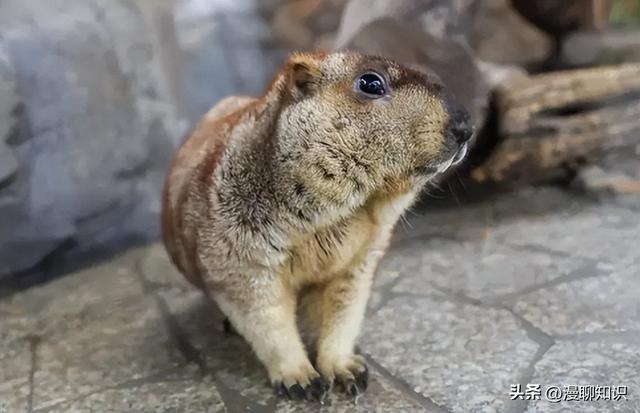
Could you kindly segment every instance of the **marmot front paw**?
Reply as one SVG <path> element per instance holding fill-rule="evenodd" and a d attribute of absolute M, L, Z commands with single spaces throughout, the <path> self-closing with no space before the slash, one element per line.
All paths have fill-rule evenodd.
<path fill-rule="evenodd" d="M 321 377 L 317 372 L 313 371 L 315 377 L 311 377 L 304 375 L 297 377 L 293 375 L 285 376 L 273 380 L 272 383 L 275 393 L 280 397 L 286 397 L 293 400 L 312 400 L 323 402 L 327 395 L 330 389 L 330 384 Z"/>
<path fill-rule="evenodd" d="M 319 368 L 325 378 L 331 381 L 335 380 L 339 387 L 351 396 L 356 397 L 366 391 L 368 385 L 369 373 L 364 357 L 353 353 L 352 355 L 344 359 L 340 359 L 330 362 L 319 362 Z"/>

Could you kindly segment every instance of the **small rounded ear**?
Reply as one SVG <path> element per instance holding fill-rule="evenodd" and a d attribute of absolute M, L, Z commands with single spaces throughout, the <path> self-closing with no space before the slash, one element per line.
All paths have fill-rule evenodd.
<path fill-rule="evenodd" d="M 302 97 L 312 95 L 317 89 L 322 74 L 320 67 L 319 57 L 308 54 L 296 54 L 291 57 L 289 62 L 290 72 L 290 84 L 295 96 Z"/>

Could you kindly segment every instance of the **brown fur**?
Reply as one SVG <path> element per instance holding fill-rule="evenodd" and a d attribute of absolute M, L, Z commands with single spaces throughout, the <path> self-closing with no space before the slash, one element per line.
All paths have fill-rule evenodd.
<path fill-rule="evenodd" d="M 207 291 L 253 348 L 265 366 L 273 383 L 289 395 L 321 399 L 326 390 L 322 383 L 337 381 L 355 393 L 363 391 L 367 372 L 363 359 L 352 352 L 363 315 L 375 267 L 388 245 L 390 234 L 398 218 L 414 199 L 421 186 L 449 164 L 462 143 L 451 132 L 454 110 L 457 117 L 462 112 L 431 76 L 401 66 L 386 59 L 352 53 L 316 54 L 294 54 L 260 98 L 225 98 L 206 115 L 177 152 L 164 188 L 162 219 L 163 239 L 172 261 L 191 282 Z M 364 99 L 354 91 L 354 81 L 360 73 L 373 70 L 389 79 L 390 96 L 375 100 Z M 295 323 L 297 310 L 314 336 L 317 353 L 315 369 L 310 362 Z"/>

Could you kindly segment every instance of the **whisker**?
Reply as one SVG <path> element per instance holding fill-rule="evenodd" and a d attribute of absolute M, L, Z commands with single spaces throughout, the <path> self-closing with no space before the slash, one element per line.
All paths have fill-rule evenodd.
<path fill-rule="evenodd" d="M 429 191 L 427 188 L 425 188 L 421 191 L 420 195 L 426 195 L 431 198 L 438 199 L 442 199 L 445 197 L 443 196 L 439 196 L 430 192 Z"/>
<path fill-rule="evenodd" d="M 461 185 L 466 195 L 469 195 L 468 187 L 467 189 L 465 182 L 464 184 L 464 179 L 460 177 L 460 175 L 457 170 L 455 173 L 455 174 L 458 181 Z"/>
<path fill-rule="evenodd" d="M 413 207 L 410 207 L 406 209 L 406 213 L 408 213 L 416 217 L 420 217 L 423 215 L 415 211 Z"/>
<path fill-rule="evenodd" d="M 450 182 L 451 181 L 447 181 L 447 184 L 452 195 L 458 206 L 460 206 L 462 205 Z"/>
<path fill-rule="evenodd" d="M 400 217 L 402 222 L 403 222 L 403 225 L 406 225 L 410 231 L 411 230 L 414 229 L 413 225 L 410 223 L 404 214 L 403 213 Z"/>
<path fill-rule="evenodd" d="M 434 181 L 430 182 L 429 183 L 429 184 L 438 190 L 444 192 L 443 188 L 436 182 Z"/>

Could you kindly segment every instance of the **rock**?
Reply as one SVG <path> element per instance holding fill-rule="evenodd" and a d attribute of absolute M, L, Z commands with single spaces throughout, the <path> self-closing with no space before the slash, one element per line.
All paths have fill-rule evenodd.
<path fill-rule="evenodd" d="M 473 8 L 474 0 L 453 3 L 436 1 L 399 0 L 351 0 L 345 9 L 341 25 L 336 40 L 336 47 L 356 49 L 367 53 L 384 55 L 404 63 L 420 65 L 434 72 L 473 115 L 476 124 L 482 124 L 486 110 L 489 89 L 483 79 L 472 51 L 465 37 L 465 28 L 461 22 L 467 19 Z"/>
<path fill-rule="evenodd" d="M 508 389 L 510 383 L 518 382 L 518 372 L 526 367 L 538 347 L 536 343 L 530 340 L 514 318 L 506 310 L 484 309 L 470 304 L 460 303 L 438 294 L 421 297 L 400 297 L 393 299 L 384 307 L 366 320 L 361 342 L 363 348 L 393 374 L 403 377 L 410 385 L 412 389 L 437 406 L 450 406 L 451 412 L 507 411 L 502 389 Z"/>
<path fill-rule="evenodd" d="M 628 176 L 623 174 L 604 170 L 599 166 L 593 165 L 584 168 L 579 171 L 573 182 L 577 187 L 585 191 L 603 192 L 618 194 L 640 193 L 640 180 Z"/>
<path fill-rule="evenodd" d="M 575 31 L 602 31 L 608 26 L 609 16 L 613 0 L 569 0 L 558 2 L 543 0 L 511 0 L 510 2 L 514 9 L 526 20 L 550 36 L 553 42 L 553 46 L 547 59 L 538 66 L 537 71 L 557 70 L 563 68 L 562 53 L 562 44 L 566 36 Z M 587 50 L 592 47 L 587 46 Z"/>
<path fill-rule="evenodd" d="M 15 92 L 15 75 L 5 51 L 0 46 L 0 145 L 0 187 L 13 176 L 17 169 L 17 161 L 13 152 L 5 142 L 8 140 L 15 126 L 12 120 L 12 114 L 18 106 L 18 98 Z"/>
<path fill-rule="evenodd" d="M 65 254 L 95 252 L 125 240 L 146 240 L 157 236 L 160 191 L 166 168 L 181 133 L 177 48 L 172 15 L 172 1 L 107 2 L 100 0 L 70 0 L 51 2 L 9 0 L 3 2 L 0 17 L 0 123 L 0 240 L 0 277 L 30 268 L 64 244 L 73 246 Z"/>
<path fill-rule="evenodd" d="M 272 29 L 276 38 L 281 41 L 290 44 L 293 48 L 300 49 L 306 49 L 312 46 L 314 39 L 314 33 L 308 25 L 306 20 L 322 5 L 322 0 L 304 0 L 295 2 L 284 2 L 275 12 L 272 22 Z"/>
<path fill-rule="evenodd" d="M 552 46 L 550 38 L 526 20 L 512 8 L 509 0 L 489 0 L 480 2 L 471 27 L 471 33 L 467 38 L 479 58 L 490 62 L 511 65 L 528 65 L 545 59 L 551 51 Z"/>
<path fill-rule="evenodd" d="M 190 122 L 194 123 L 219 100 L 230 95 L 244 95 L 255 96 L 261 94 L 286 57 L 288 51 L 275 43 L 270 29 L 267 15 L 277 6 L 273 1 L 259 0 L 234 0 L 218 1 L 196 0 L 180 0 L 176 6 L 176 29 L 182 50 L 185 76 L 185 95 L 189 97 L 187 104 L 187 111 Z"/>
<path fill-rule="evenodd" d="M 485 61 L 478 59 L 477 63 L 479 69 L 488 85 L 493 89 L 506 82 L 512 82 L 526 78 L 527 74 L 523 68 L 515 65 L 506 65 Z"/>
<path fill-rule="evenodd" d="M 640 62 L 640 33 L 636 31 L 611 30 L 602 33 L 582 31 L 572 33 L 565 38 L 562 45 L 562 52 L 561 59 L 562 63 L 568 66 L 604 65 L 628 62 Z"/>
<path fill-rule="evenodd" d="M 608 19 L 612 4 L 612 0 L 568 0 L 561 2 L 557 2 L 545 0 L 511 0 L 511 4 L 522 16 L 553 37 L 559 38 L 575 30 L 604 30 L 608 24 Z"/>
<path fill-rule="evenodd" d="M 271 20 L 272 30 L 275 38 L 289 48 L 296 49 L 318 49 L 329 50 L 333 48 L 334 36 L 339 26 L 341 15 L 348 1 L 344 0 L 304 0 L 293 2 L 282 2 L 276 9 Z"/>
<path fill-rule="evenodd" d="M 538 400 L 529 402 L 527 413 L 575 412 L 588 413 L 610 412 L 615 413 L 635 412 L 640 410 L 640 400 L 635 396 L 640 390 L 640 381 L 635 373 L 640 367 L 638 334 L 628 334 L 628 338 L 623 335 L 610 337 L 590 337 L 577 342 L 560 342 L 549 349 L 535 367 L 534 375 L 531 379 L 531 384 L 542 384 L 542 397 Z M 551 401 L 556 397 L 547 397 L 551 394 L 547 389 L 555 385 L 562 390 L 561 401 Z M 591 388 L 591 397 L 587 398 L 590 393 L 583 390 L 580 398 L 580 387 Z"/>

